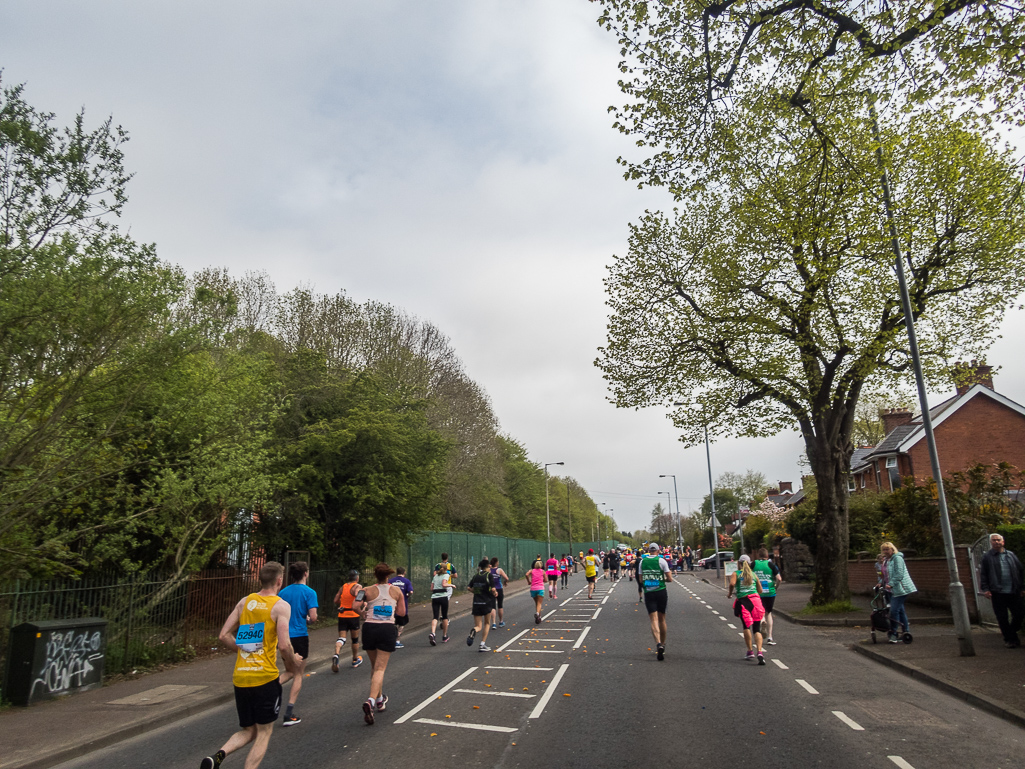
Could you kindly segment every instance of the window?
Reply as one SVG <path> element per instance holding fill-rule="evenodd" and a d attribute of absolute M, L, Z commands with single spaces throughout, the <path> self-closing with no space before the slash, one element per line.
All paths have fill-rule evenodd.
<path fill-rule="evenodd" d="M 856 488 L 855 480 L 853 476 L 848 476 L 848 492 L 855 492 Z"/>
<path fill-rule="evenodd" d="M 897 468 L 897 459 L 894 455 L 894 457 L 890 457 L 886 458 L 885 464 L 886 468 Z"/>
<path fill-rule="evenodd" d="M 860 476 L 860 486 L 862 489 L 866 488 L 866 475 L 867 474 L 863 473 Z"/>

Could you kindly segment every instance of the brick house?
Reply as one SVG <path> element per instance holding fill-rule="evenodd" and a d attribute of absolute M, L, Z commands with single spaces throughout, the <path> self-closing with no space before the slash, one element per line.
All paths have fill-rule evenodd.
<path fill-rule="evenodd" d="M 1007 462 L 1019 468 L 1025 467 L 1025 407 L 996 392 L 993 383 L 991 367 L 983 365 L 966 366 L 967 373 L 954 396 L 930 409 L 943 474 L 964 470 L 978 463 L 992 464 Z M 876 447 L 859 447 L 854 451 L 851 461 L 851 492 L 891 491 L 899 487 L 902 478 L 912 476 L 917 483 L 923 483 L 933 476 L 921 418 L 904 409 L 891 409 L 881 414 L 886 435 Z"/>

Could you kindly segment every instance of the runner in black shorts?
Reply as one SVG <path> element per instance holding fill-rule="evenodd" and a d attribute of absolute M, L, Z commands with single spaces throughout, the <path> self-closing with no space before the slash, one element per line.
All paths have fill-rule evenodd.
<path fill-rule="evenodd" d="M 659 555 L 658 543 L 650 543 L 648 554 L 638 560 L 637 575 L 639 597 L 643 593 L 644 603 L 649 616 L 651 631 L 656 643 L 657 660 L 664 660 L 667 631 L 666 617 L 668 593 L 666 583 L 673 581 L 667 561 Z"/>
<path fill-rule="evenodd" d="M 467 638 L 467 645 L 471 646 L 478 632 L 483 631 L 478 651 L 483 652 L 490 652 L 491 648 L 487 646 L 486 642 L 490 627 L 488 619 L 495 608 L 495 602 L 498 592 L 494 585 L 494 578 L 490 570 L 490 561 L 486 558 L 481 560 L 478 566 L 479 572 L 468 582 L 468 587 L 473 593 L 472 613 L 474 621 L 474 626 Z"/>

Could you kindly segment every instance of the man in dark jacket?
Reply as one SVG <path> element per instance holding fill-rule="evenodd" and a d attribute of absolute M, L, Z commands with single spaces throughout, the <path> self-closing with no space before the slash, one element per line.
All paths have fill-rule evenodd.
<path fill-rule="evenodd" d="M 1020 646 L 1018 632 L 1025 617 L 1025 571 L 1021 562 L 1013 552 L 1006 550 L 1002 535 L 994 533 L 990 535 L 991 550 L 983 556 L 980 572 L 980 587 L 984 595 L 992 600 L 992 605 L 1007 648 L 1016 648 Z"/>

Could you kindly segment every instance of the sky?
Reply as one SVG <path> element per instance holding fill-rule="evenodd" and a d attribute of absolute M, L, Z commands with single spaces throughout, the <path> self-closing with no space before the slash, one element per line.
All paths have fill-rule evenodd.
<path fill-rule="evenodd" d="M 134 175 L 122 224 L 139 241 L 156 243 L 160 257 L 191 271 L 211 267 L 268 272 L 281 293 L 302 284 L 319 292 L 390 303 L 437 325 L 450 338 L 470 377 L 487 389 L 504 432 L 523 443 L 536 463 L 566 462 L 553 470 L 573 477 L 628 531 L 646 526 L 655 503 L 666 504 L 675 474 L 680 510 L 696 509 L 709 488 L 704 446 L 683 447 L 664 411 L 615 409 L 593 361 L 605 339 L 604 277 L 614 255 L 626 253 L 627 226 L 647 209 L 672 208 L 668 195 L 625 182 L 615 158 L 633 151 L 632 141 L 613 129 L 608 107 L 623 102 L 617 87 L 619 47 L 596 23 L 599 7 L 585 0 L 302 2 L 193 2 L 5 0 L 0 9 L 0 63 L 4 84 L 25 83 L 27 101 L 67 124 L 82 107 L 92 127 L 110 115 L 130 132 L 125 164 Z M 800 487 L 802 440 L 793 431 L 765 439 L 715 439 L 711 449 L 712 474 L 753 469 Z M 1025 312 L 1016 308 L 1004 322 L 1004 336 L 989 353 L 998 391 L 1025 404 L 1025 357 L 1020 354 Z"/>

